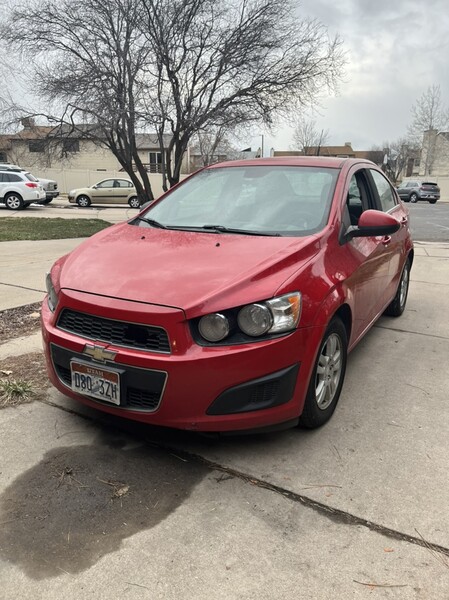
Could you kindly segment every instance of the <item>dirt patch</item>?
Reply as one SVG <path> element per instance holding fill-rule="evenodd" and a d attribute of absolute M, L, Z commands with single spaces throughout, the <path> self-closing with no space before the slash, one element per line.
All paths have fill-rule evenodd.
<path fill-rule="evenodd" d="M 8 381 L 25 382 L 30 386 L 33 393 L 29 397 L 26 395 L 22 396 L 18 395 L 8 399 L 3 395 L 0 387 L 0 408 L 19 404 L 46 397 L 46 391 L 50 384 L 47 374 L 44 356 L 42 352 L 36 352 L 8 358 L 0 361 L 0 382 Z"/>
<path fill-rule="evenodd" d="M 0 313 L 0 344 L 7 342 L 11 339 L 31 334 L 39 330 L 40 324 L 41 302 L 38 302 L 5 310 Z"/>

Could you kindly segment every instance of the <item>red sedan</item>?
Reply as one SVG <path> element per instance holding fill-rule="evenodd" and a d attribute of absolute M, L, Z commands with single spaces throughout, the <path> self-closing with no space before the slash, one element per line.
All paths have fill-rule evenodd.
<path fill-rule="evenodd" d="M 406 304 L 413 249 L 408 226 L 408 214 L 393 187 L 374 163 L 355 159 L 307 158 L 260 159 L 217 164 L 195 173 L 130 221 L 113 226 L 92 237 L 56 262 L 47 277 L 47 293 L 42 312 L 44 344 L 50 380 L 61 392 L 92 407 L 138 421 L 177 428 L 207 431 L 252 430 L 301 424 L 312 429 L 325 423 L 335 410 L 343 386 L 347 354 L 382 314 L 401 316 Z"/>

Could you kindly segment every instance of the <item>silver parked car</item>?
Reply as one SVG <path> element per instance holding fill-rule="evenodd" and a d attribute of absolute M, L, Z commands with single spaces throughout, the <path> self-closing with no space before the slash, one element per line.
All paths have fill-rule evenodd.
<path fill-rule="evenodd" d="M 403 181 L 397 189 L 398 194 L 403 201 L 415 203 L 420 200 L 427 201 L 432 204 L 435 204 L 440 197 L 440 189 L 436 183 L 428 181 L 418 180 L 409 180 L 407 181 Z"/>

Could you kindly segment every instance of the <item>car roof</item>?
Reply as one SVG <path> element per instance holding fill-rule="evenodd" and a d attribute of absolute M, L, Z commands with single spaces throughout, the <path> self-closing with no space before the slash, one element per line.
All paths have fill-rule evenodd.
<path fill-rule="evenodd" d="M 281 157 L 260 158 L 243 160 L 229 161 L 215 164 L 208 167 L 207 169 L 225 167 L 268 166 L 299 166 L 316 167 L 340 169 L 344 166 L 350 167 L 353 164 L 365 164 L 372 167 L 376 165 L 370 161 L 363 159 L 352 158 L 334 157 L 306 156 L 285 156 Z"/>

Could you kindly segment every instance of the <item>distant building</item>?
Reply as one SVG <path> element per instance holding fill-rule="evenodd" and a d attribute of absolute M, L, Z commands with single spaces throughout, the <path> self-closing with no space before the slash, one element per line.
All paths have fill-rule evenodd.
<path fill-rule="evenodd" d="M 281 157 L 290 156 L 322 156 L 329 157 L 352 158 L 358 158 L 370 160 L 379 166 L 383 163 L 384 153 L 380 150 L 375 150 L 357 151 L 353 150 L 351 142 L 347 142 L 341 146 L 315 146 L 309 147 L 302 151 L 289 150 L 287 151 L 277 151 L 272 148 L 271 156 L 277 156 Z"/>

